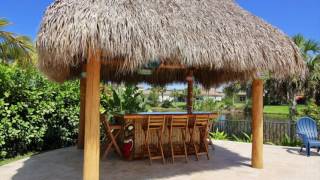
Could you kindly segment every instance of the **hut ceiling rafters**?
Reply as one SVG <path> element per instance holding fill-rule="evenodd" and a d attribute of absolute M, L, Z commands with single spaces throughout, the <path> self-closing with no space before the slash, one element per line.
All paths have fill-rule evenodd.
<path fill-rule="evenodd" d="M 39 54 L 39 67 L 49 78 L 59 82 L 79 77 L 81 72 L 81 65 L 87 60 L 89 48 L 101 51 L 102 55 L 101 78 L 107 81 L 120 82 L 144 82 L 158 84 L 163 84 L 175 82 L 184 82 L 189 69 L 193 69 L 194 81 L 208 87 L 229 81 L 253 79 L 260 72 L 271 72 L 275 78 L 282 78 L 292 74 L 304 74 L 305 65 L 297 47 L 284 33 L 239 7 L 233 0 L 85 0 L 57 0 L 47 9 L 39 31 L 36 44 Z M 180 68 L 159 68 L 150 75 L 140 75 L 138 70 L 155 59 L 167 64 L 178 64 Z"/>

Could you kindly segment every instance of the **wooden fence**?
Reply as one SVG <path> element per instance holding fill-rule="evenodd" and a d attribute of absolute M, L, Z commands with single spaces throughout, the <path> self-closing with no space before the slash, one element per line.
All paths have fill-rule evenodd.
<path fill-rule="evenodd" d="M 270 142 L 275 144 L 279 144 L 285 140 L 286 134 L 290 139 L 291 140 L 297 140 L 296 131 L 296 126 L 295 122 L 291 121 L 277 121 L 271 120 L 273 121 L 264 121 L 264 128 L 263 126 L 264 134 L 264 141 L 265 143 Z M 217 130 L 225 132 L 228 136 L 232 136 L 233 134 L 238 137 L 242 137 L 243 135 L 242 131 L 243 132 L 249 135 L 251 134 L 251 121 L 245 120 L 223 120 L 225 121 L 221 121 L 215 122 L 215 123 L 211 130 L 212 131 L 216 131 L 216 128 Z"/>

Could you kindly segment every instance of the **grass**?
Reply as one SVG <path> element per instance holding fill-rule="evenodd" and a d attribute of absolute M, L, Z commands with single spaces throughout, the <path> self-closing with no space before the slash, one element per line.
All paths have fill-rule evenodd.
<path fill-rule="evenodd" d="M 268 105 L 264 106 L 264 113 L 271 114 L 280 114 L 289 115 L 289 106 L 287 105 Z M 299 114 L 303 113 L 303 110 L 307 107 L 304 105 L 297 105 L 297 109 Z"/>
<path fill-rule="evenodd" d="M 30 157 L 36 154 L 38 154 L 38 152 L 30 152 L 28 153 L 23 155 L 19 155 L 13 158 L 11 158 L 0 160 L 0 166 L 2 166 L 6 164 L 8 164 L 12 162 L 20 160 L 26 158 Z"/>
<path fill-rule="evenodd" d="M 173 102 L 173 106 L 178 108 L 182 109 L 186 106 L 186 102 Z"/>

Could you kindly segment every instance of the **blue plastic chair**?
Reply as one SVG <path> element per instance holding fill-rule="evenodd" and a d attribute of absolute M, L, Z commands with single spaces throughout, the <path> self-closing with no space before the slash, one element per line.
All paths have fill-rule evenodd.
<path fill-rule="evenodd" d="M 300 152 L 302 152 L 303 148 L 304 147 L 305 147 L 307 152 L 307 156 L 310 156 L 310 148 L 318 148 L 318 153 L 320 149 L 320 142 L 318 139 L 317 125 L 315 121 L 312 118 L 308 117 L 303 117 L 299 119 L 296 125 L 296 132 L 299 137 L 303 142 Z"/>

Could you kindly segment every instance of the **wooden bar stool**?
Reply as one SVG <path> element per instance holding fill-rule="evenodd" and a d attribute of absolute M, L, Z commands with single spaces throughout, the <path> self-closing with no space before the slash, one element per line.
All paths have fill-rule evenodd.
<path fill-rule="evenodd" d="M 114 147 L 115 150 L 120 157 L 122 157 L 122 154 L 118 145 L 116 141 L 117 138 L 120 134 L 122 130 L 122 126 L 120 125 L 110 125 L 107 119 L 104 115 L 100 115 L 100 121 L 102 122 L 103 126 L 105 129 L 106 134 L 106 138 L 104 144 L 105 149 L 102 156 L 103 159 L 107 157 L 108 154 L 112 147 Z"/>
<path fill-rule="evenodd" d="M 169 140 L 171 151 L 172 163 L 174 163 L 175 156 L 176 157 L 184 157 L 187 163 L 188 161 L 187 149 L 186 142 L 186 135 L 188 127 L 188 123 L 189 117 L 185 115 L 175 115 L 171 117 L 170 123 L 168 127 L 169 129 Z M 180 130 L 182 137 L 182 142 L 184 153 L 185 154 L 182 154 L 176 155 L 174 151 L 176 149 L 174 149 L 172 137 L 173 137 L 173 130 L 176 129 Z M 182 144 L 177 144 L 180 145 Z"/>
<path fill-rule="evenodd" d="M 152 160 L 157 159 L 162 159 L 163 164 L 165 163 L 165 159 L 163 149 L 162 142 L 162 138 L 164 133 L 165 121 L 165 116 L 159 116 L 152 115 L 148 116 L 147 120 L 143 128 L 145 136 L 144 145 L 148 152 L 149 162 L 150 160 L 150 165 L 152 164 Z M 155 153 L 151 152 L 151 147 L 150 149 L 151 144 L 149 143 L 150 139 L 150 135 L 152 131 L 157 133 L 157 146 L 156 151 Z M 160 155 L 159 153 L 158 149 L 159 151 L 160 149 Z"/>
<path fill-rule="evenodd" d="M 191 126 L 190 131 L 190 144 L 193 146 L 195 154 L 197 160 L 199 160 L 199 155 L 206 155 L 208 160 L 210 159 L 208 151 L 208 144 L 207 137 L 208 139 L 209 121 L 209 116 L 207 115 L 196 115 L 194 120 Z M 195 140 L 195 132 L 198 131 L 199 131 L 200 137 L 200 141 L 198 147 L 197 146 Z"/>

